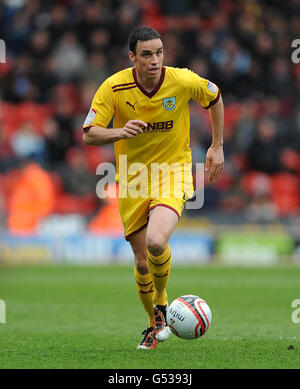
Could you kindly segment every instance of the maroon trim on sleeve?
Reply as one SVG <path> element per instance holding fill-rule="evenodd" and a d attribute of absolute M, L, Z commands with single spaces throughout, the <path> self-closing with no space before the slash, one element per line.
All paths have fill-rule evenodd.
<path fill-rule="evenodd" d="M 83 132 L 86 133 L 89 131 L 92 126 L 88 126 L 88 127 L 83 128 Z"/>
<path fill-rule="evenodd" d="M 221 94 L 220 91 L 221 90 L 218 90 L 218 94 L 216 98 L 210 102 L 208 106 L 203 108 L 208 109 L 210 108 L 215 104 L 217 103 L 219 99 Z"/>
<path fill-rule="evenodd" d="M 166 68 L 163 65 L 161 72 L 161 76 L 159 82 L 152 92 L 150 93 L 145 90 L 139 83 L 137 79 L 136 69 L 134 66 L 132 69 L 133 76 L 136 83 L 141 92 L 150 98 L 154 96 L 157 93 L 161 86 L 163 82 L 164 81 Z"/>
<path fill-rule="evenodd" d="M 115 84 L 117 85 L 112 86 L 112 90 L 113 89 L 121 87 L 129 86 L 136 83 L 135 80 L 134 82 L 119 84 Z"/>
<path fill-rule="evenodd" d="M 126 90 L 134 88 L 138 87 L 136 86 L 138 85 L 134 85 L 132 86 L 124 87 L 112 90 L 114 91 L 112 92 L 123 91 L 121 90 Z"/>

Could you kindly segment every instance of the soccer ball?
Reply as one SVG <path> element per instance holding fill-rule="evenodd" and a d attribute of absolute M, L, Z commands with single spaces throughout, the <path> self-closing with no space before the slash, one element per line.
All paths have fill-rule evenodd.
<path fill-rule="evenodd" d="M 199 297 L 194 295 L 183 295 L 174 300 L 167 309 L 166 321 L 174 334 L 183 339 L 195 339 L 203 336 L 208 329 L 212 320 L 212 313 L 207 303 Z"/>

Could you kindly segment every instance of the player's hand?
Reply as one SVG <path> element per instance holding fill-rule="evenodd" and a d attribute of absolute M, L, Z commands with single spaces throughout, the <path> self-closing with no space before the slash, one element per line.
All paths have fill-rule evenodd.
<path fill-rule="evenodd" d="M 208 150 L 206 156 L 205 171 L 209 171 L 209 175 L 208 180 L 210 182 L 215 182 L 222 173 L 224 169 L 224 158 L 223 147 L 221 147 L 215 148 L 211 146 Z"/>
<path fill-rule="evenodd" d="M 136 119 L 132 120 L 130 120 L 126 123 L 124 127 L 120 129 L 120 133 L 119 135 L 121 139 L 125 139 L 132 138 L 143 132 L 143 128 L 147 127 L 147 124 L 143 121 Z"/>

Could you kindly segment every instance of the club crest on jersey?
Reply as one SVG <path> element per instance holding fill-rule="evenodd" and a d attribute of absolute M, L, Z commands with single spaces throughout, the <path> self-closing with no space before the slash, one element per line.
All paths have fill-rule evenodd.
<path fill-rule="evenodd" d="M 175 109 L 176 105 L 176 97 L 167 97 L 169 98 L 164 98 L 163 101 L 163 105 L 166 110 L 171 111 Z"/>

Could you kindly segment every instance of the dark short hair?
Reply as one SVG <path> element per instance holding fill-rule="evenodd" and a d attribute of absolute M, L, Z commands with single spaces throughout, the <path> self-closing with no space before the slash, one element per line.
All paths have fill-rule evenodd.
<path fill-rule="evenodd" d="M 140 41 L 146 41 L 154 39 L 161 39 L 162 41 L 162 37 L 159 32 L 158 32 L 154 29 L 150 27 L 137 27 L 137 28 L 133 30 L 130 34 L 128 38 L 128 42 L 129 50 L 136 54 L 136 50 L 137 42 Z"/>

